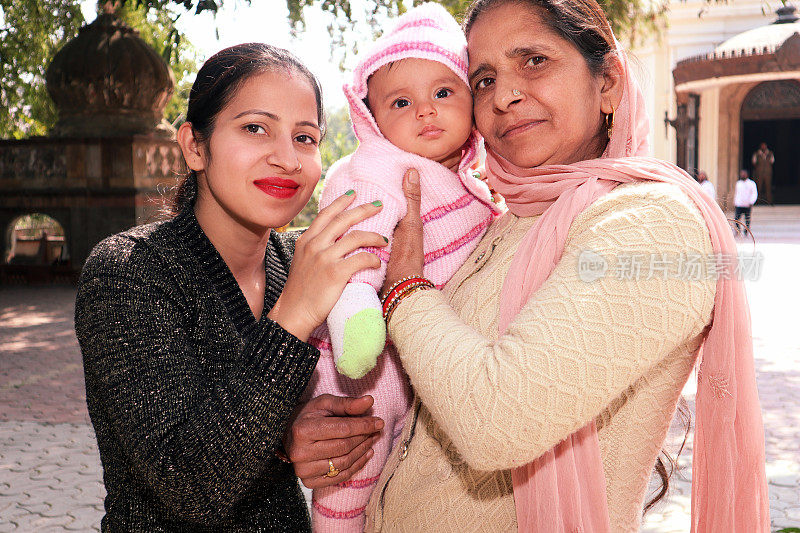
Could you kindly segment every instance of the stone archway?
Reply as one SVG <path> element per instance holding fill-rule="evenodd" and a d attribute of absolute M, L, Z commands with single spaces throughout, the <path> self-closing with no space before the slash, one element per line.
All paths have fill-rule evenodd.
<path fill-rule="evenodd" d="M 78 36 L 61 46 L 46 71 L 47 89 L 59 112 L 59 120 L 48 136 L 16 140 L 0 139 L 0 285 L 9 282 L 74 280 L 93 247 L 105 237 L 158 218 L 162 199 L 182 170 L 182 158 L 174 137 L 174 128 L 162 119 L 165 106 L 173 90 L 174 80 L 169 68 L 157 52 L 145 43 L 134 29 L 127 26 L 111 13 L 105 13 L 81 29 Z M 19 265 L 5 263 L 7 240 L 2 233 L 15 218 L 28 213 L 43 213 L 57 220 L 64 228 L 71 265 Z"/>
<path fill-rule="evenodd" d="M 10 216 L 4 216 L 0 213 L 0 276 L 0 285 L 38 283 L 75 283 L 78 274 L 73 268 L 70 255 L 73 236 L 69 225 L 60 210 L 53 212 L 46 210 L 32 210 L 28 212 L 18 211 Z"/>
<path fill-rule="evenodd" d="M 58 220 L 44 213 L 27 213 L 15 218 L 7 225 L 5 233 L 6 245 L 3 260 L 4 264 L 16 265 L 60 266 L 68 263 L 69 257 L 67 243 L 67 236 L 63 226 Z"/>
<path fill-rule="evenodd" d="M 741 109 L 741 137 L 740 160 L 741 168 L 753 170 L 752 155 L 763 141 L 775 155 L 772 183 L 772 204 L 793 204 L 800 203 L 800 152 L 797 148 L 797 139 L 800 139 L 800 82 L 793 80 L 779 80 L 760 83 L 751 89 L 744 98 Z M 766 195 L 762 192 L 759 203 L 767 203 Z"/>

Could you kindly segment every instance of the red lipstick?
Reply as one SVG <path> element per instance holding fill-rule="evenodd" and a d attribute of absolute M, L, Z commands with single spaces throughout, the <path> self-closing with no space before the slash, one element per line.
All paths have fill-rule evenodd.
<path fill-rule="evenodd" d="M 293 180 L 279 177 L 267 177 L 265 178 L 258 179 L 253 182 L 255 186 L 267 194 L 276 198 L 283 199 L 288 199 L 295 195 L 299 188 L 299 184 Z"/>

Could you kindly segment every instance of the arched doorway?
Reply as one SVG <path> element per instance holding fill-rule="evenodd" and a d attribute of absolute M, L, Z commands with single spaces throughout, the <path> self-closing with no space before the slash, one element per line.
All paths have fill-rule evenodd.
<path fill-rule="evenodd" d="M 67 248 L 65 231 L 60 223 L 52 217 L 42 213 L 29 213 L 13 219 L 6 229 L 6 252 L 2 262 L 8 265 L 63 266 L 69 264 L 69 256 Z"/>
<path fill-rule="evenodd" d="M 743 102 L 741 112 L 742 127 L 741 168 L 753 171 L 752 156 L 763 141 L 774 154 L 772 186 L 773 204 L 800 204 L 800 151 L 797 146 L 797 142 L 800 137 L 800 82 L 793 80 L 781 80 L 760 83 L 749 92 Z M 759 203 L 765 202 L 766 198 L 760 198 Z"/>

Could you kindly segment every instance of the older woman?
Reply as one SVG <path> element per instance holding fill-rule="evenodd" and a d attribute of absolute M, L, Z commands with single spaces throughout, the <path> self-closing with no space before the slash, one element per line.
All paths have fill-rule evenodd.
<path fill-rule="evenodd" d="M 718 272 L 721 262 L 705 264 L 714 254 L 736 254 L 724 215 L 686 174 L 670 164 L 638 156 L 646 153 L 648 127 L 639 91 L 596 0 L 476 0 L 466 20 L 475 121 L 488 146 L 489 183 L 505 197 L 510 211 L 492 226 L 477 249 L 442 291 L 413 288 L 393 291 L 388 328 L 417 396 L 398 446 L 382 474 L 367 510 L 369 529 L 392 531 L 637 531 L 648 483 L 681 391 L 703 346 L 697 398 L 697 430 L 694 447 L 693 529 L 701 531 L 767 531 L 769 523 L 764 468 L 763 432 L 755 384 L 747 303 L 740 280 Z M 386 284 L 423 271 L 417 215 L 418 184 L 408 178 L 409 214 L 396 233 Z M 699 273 L 682 267 L 698 259 L 705 265 Z"/>

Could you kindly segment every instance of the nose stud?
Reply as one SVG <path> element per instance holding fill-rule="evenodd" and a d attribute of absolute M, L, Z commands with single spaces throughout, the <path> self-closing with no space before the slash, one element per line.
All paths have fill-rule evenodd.
<path fill-rule="evenodd" d="M 296 166 L 295 172 L 300 172 L 302 168 L 302 163 L 299 162 L 297 168 Z"/>
<path fill-rule="evenodd" d="M 521 96 L 521 91 L 517 89 L 513 89 L 512 91 L 512 95 L 515 96 Z"/>

